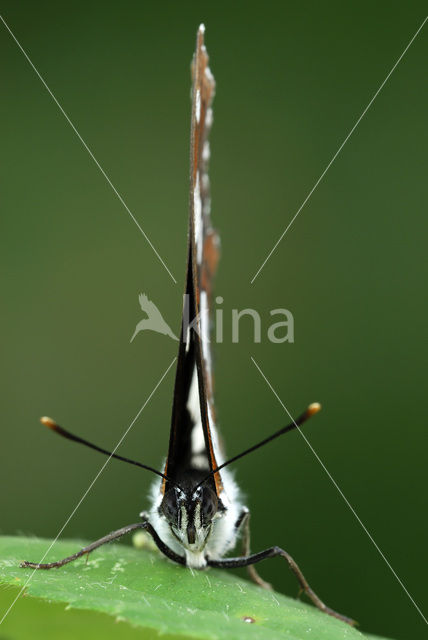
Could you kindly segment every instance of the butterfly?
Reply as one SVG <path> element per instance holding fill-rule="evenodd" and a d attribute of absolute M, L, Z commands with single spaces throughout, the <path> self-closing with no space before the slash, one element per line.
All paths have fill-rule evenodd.
<path fill-rule="evenodd" d="M 102 545 L 135 530 L 144 530 L 152 537 L 159 550 L 173 562 L 195 569 L 203 569 L 207 567 L 230 568 L 247 567 L 251 578 L 262 587 L 271 588 L 256 572 L 254 565 L 265 559 L 279 556 L 285 560 L 297 579 L 301 589 L 320 610 L 350 624 L 355 624 L 352 620 L 327 607 L 311 588 L 298 565 L 286 551 L 276 545 L 252 555 L 250 549 L 249 509 L 243 504 L 238 487 L 227 466 L 280 436 L 300 426 L 320 409 L 319 403 L 313 403 L 293 422 L 232 458 L 226 460 L 220 443 L 213 397 L 213 372 L 209 336 L 210 311 L 213 281 L 219 257 L 219 238 L 211 223 L 208 166 L 210 156 L 209 137 L 213 117 L 212 106 L 215 90 L 215 81 L 208 65 L 208 57 L 204 43 L 204 25 L 198 29 L 192 68 L 193 75 L 190 153 L 190 197 L 185 294 L 175 381 L 168 453 L 163 471 L 108 451 L 69 432 L 47 417 L 41 419 L 43 424 L 58 434 L 116 459 L 136 465 L 158 475 L 151 491 L 151 509 L 140 513 L 141 520 L 112 532 L 64 559 L 46 564 L 23 562 L 22 567 L 41 569 L 58 568 L 88 554 Z M 226 556 L 242 538 L 242 555 L 232 557 Z"/>

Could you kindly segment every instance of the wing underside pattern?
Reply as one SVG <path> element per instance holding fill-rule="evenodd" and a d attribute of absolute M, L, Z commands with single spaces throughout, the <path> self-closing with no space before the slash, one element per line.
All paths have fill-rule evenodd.
<path fill-rule="evenodd" d="M 175 384 L 170 442 L 165 474 L 174 481 L 189 468 L 212 470 L 218 466 L 220 453 L 215 425 L 215 416 L 213 400 L 213 384 L 212 361 L 209 338 L 210 334 L 210 315 L 212 284 L 219 256 L 219 239 L 211 224 L 210 209 L 210 186 L 208 172 L 210 150 L 208 138 L 213 118 L 212 105 L 215 89 L 215 82 L 208 65 L 208 57 L 204 44 L 204 29 L 202 25 L 198 30 L 195 56 L 192 65 L 193 86 L 192 91 L 189 216 L 187 272 L 180 343 Z M 213 475 L 213 486 L 218 496 L 222 490 L 220 472 Z"/>

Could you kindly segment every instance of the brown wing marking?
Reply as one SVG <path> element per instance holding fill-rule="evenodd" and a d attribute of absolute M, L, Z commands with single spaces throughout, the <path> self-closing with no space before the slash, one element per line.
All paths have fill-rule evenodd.
<path fill-rule="evenodd" d="M 198 31 L 195 55 L 192 66 L 193 82 L 192 105 L 190 207 L 191 217 L 190 225 L 192 246 L 192 271 L 195 294 L 196 313 L 199 320 L 199 331 L 196 340 L 196 361 L 198 372 L 199 392 L 202 422 L 211 469 L 217 468 L 210 422 L 215 420 L 213 397 L 212 362 L 209 339 L 209 331 L 212 283 L 219 257 L 219 242 L 217 234 L 212 227 L 210 215 L 210 186 L 208 172 L 210 152 L 208 138 L 212 122 L 212 103 L 215 91 L 215 81 L 208 65 L 209 60 L 204 43 L 204 28 L 202 24 Z M 220 473 L 215 473 L 214 480 L 218 496 L 223 489 Z"/>

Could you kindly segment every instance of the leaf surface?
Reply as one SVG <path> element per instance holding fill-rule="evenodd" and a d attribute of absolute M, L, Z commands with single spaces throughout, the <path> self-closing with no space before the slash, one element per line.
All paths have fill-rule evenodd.
<path fill-rule="evenodd" d="M 18 568 L 22 560 L 40 561 L 52 541 L 30 538 L 0 537 L 0 583 L 15 587 L 9 594 L 10 605 L 21 587 L 27 595 L 65 604 L 70 608 L 104 613 L 146 630 L 142 637 L 155 637 L 157 633 L 173 638 L 185 637 L 206 640 L 252 638 L 256 640 L 358 640 L 364 637 L 360 632 L 300 601 L 267 591 L 237 577 L 231 572 L 222 572 L 213 570 L 193 572 L 166 560 L 156 552 L 135 549 L 121 544 L 110 544 L 92 553 L 87 562 L 82 559 L 58 569 L 46 571 Z M 62 541 L 55 544 L 45 562 L 59 559 L 73 553 L 87 543 L 80 541 Z"/>

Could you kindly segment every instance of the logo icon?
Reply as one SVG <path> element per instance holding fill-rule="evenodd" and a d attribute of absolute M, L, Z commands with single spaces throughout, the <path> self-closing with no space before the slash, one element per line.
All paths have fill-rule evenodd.
<path fill-rule="evenodd" d="M 141 320 L 136 326 L 134 333 L 131 338 L 130 342 L 132 342 L 136 336 L 140 331 L 149 330 L 157 332 L 170 337 L 174 340 L 179 341 L 177 337 L 163 318 L 159 310 L 153 302 L 149 300 L 146 294 L 141 293 L 139 296 L 139 302 L 142 310 L 148 317 Z"/>

